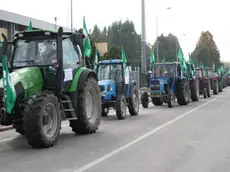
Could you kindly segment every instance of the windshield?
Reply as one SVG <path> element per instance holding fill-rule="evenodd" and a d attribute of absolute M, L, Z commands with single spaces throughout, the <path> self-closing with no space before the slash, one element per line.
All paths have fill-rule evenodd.
<path fill-rule="evenodd" d="M 97 73 L 99 81 L 100 80 L 108 80 L 112 79 L 111 80 L 117 81 L 121 79 L 122 79 L 122 64 L 99 64 L 98 67 Z"/>
<path fill-rule="evenodd" d="M 163 77 L 173 77 L 174 73 L 174 64 L 168 64 L 170 65 L 164 64 L 164 65 L 162 64 L 160 65 L 155 65 L 154 68 L 154 74 L 156 78 Z"/>
<path fill-rule="evenodd" d="M 34 66 L 45 65 L 53 65 L 58 62 L 57 61 L 57 52 L 56 39 L 41 39 L 37 40 L 18 40 L 16 44 L 15 49 L 13 60 L 13 66 L 16 67 L 31 66 L 36 65 Z M 80 60 L 78 55 L 73 46 L 70 39 L 66 38 L 67 39 L 63 39 L 63 67 L 64 69 L 69 68 L 73 68 L 71 67 L 76 66 L 78 61 Z"/>

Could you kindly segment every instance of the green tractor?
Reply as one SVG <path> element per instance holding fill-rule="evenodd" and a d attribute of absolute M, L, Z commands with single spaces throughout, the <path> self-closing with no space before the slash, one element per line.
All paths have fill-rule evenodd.
<path fill-rule="evenodd" d="M 10 76 L 16 92 L 16 98 L 11 111 L 7 110 L 7 97 L 5 97 L 5 81 L 3 87 L 3 79 L 0 80 L 0 95 L 1 99 L 0 104 L 1 108 L 0 119 L 0 125 L 13 125 L 17 132 L 26 136 L 28 143 L 35 148 L 41 148 L 50 147 L 57 143 L 61 127 L 61 121 L 68 120 L 73 132 L 80 134 L 87 134 L 96 132 L 100 124 L 101 110 L 101 96 L 96 73 L 92 70 L 84 67 L 84 58 L 82 54 L 83 46 L 83 41 L 84 35 L 80 33 L 63 32 L 63 29 L 60 27 L 57 32 L 45 30 L 37 30 L 20 32 L 15 35 L 12 44 L 14 48 L 11 58 L 8 59 Z M 7 38 L 2 34 L 4 39 L 1 57 L 6 55 L 7 51 Z"/>

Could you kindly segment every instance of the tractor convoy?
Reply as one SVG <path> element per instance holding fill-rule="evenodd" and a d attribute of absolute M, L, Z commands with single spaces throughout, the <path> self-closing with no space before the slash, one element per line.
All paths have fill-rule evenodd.
<path fill-rule="evenodd" d="M 0 125 L 8 126 L 12 125 L 18 133 L 25 136 L 31 146 L 35 148 L 43 148 L 50 147 L 57 143 L 61 128 L 62 121 L 69 121 L 69 125 L 76 134 L 88 134 L 96 132 L 99 128 L 101 118 L 108 115 L 110 109 L 114 109 L 118 120 L 126 119 L 128 109 L 131 116 L 135 116 L 139 114 L 139 107 L 141 102 L 143 108 L 149 108 L 149 99 L 156 106 L 161 106 L 165 102 L 170 109 L 175 105 L 176 100 L 179 105 L 187 105 L 192 101 L 199 101 L 200 93 L 204 98 L 211 97 L 211 89 L 215 95 L 222 91 L 226 86 L 230 86 L 230 76 L 222 72 L 217 74 L 210 68 L 195 68 L 193 63 L 187 61 L 184 66 L 179 61 L 171 62 L 158 62 L 154 64 L 149 72 L 147 81 L 148 89 L 139 96 L 138 82 L 134 79 L 131 65 L 124 59 L 118 59 L 104 60 L 97 63 L 94 70 L 85 67 L 87 59 L 85 59 L 83 41 L 85 35 L 79 32 L 66 32 L 60 27 L 58 31 L 40 30 L 33 30 L 20 32 L 14 35 L 12 42 L 9 42 L 4 34 L 2 34 L 4 41 L 0 43 L 0 60 L 1 66 L 0 71 L 1 75 L 0 86 Z"/>

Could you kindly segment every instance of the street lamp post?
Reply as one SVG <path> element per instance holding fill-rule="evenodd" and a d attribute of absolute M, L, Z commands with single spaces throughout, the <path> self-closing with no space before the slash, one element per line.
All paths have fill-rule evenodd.
<path fill-rule="evenodd" d="M 158 15 L 157 13 L 156 20 L 156 37 L 157 51 L 157 63 L 159 60 L 159 50 L 158 37 Z M 172 7 L 168 7 L 167 9 L 166 7 L 166 10 L 170 10 L 171 8 Z"/>
<path fill-rule="evenodd" d="M 73 11 L 72 6 L 73 6 L 72 2 L 73 4 L 72 0 L 70 0 L 71 2 L 71 7 L 70 5 L 71 11 L 71 30 L 73 33 Z"/>
<path fill-rule="evenodd" d="M 145 21 L 145 0 L 140 1 L 142 2 L 141 7 L 142 8 L 141 13 L 142 30 L 141 37 L 141 61 L 142 59 L 141 65 L 142 69 L 142 73 L 146 73 L 147 64 L 146 61 L 146 36 Z"/>

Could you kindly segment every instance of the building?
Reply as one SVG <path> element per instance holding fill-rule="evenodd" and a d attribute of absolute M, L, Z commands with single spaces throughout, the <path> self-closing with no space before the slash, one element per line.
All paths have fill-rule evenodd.
<path fill-rule="evenodd" d="M 39 20 L 28 17 L 14 13 L 2 10 L 0 10 L 0 33 L 3 33 L 6 35 L 9 40 L 12 40 L 14 34 L 18 33 L 17 32 L 26 30 L 28 26 L 30 21 L 32 22 L 32 25 L 34 29 L 41 29 L 56 30 L 56 28 L 61 27 L 54 24 Z M 66 31 L 71 31 L 69 28 L 63 27 L 63 30 Z M 1 34 L 0 35 L 0 42 L 2 39 Z"/>
<path fill-rule="evenodd" d="M 103 56 L 107 51 L 108 53 L 108 44 L 105 42 L 101 43 L 96 43 L 96 46 L 99 52 L 100 56 Z"/>

